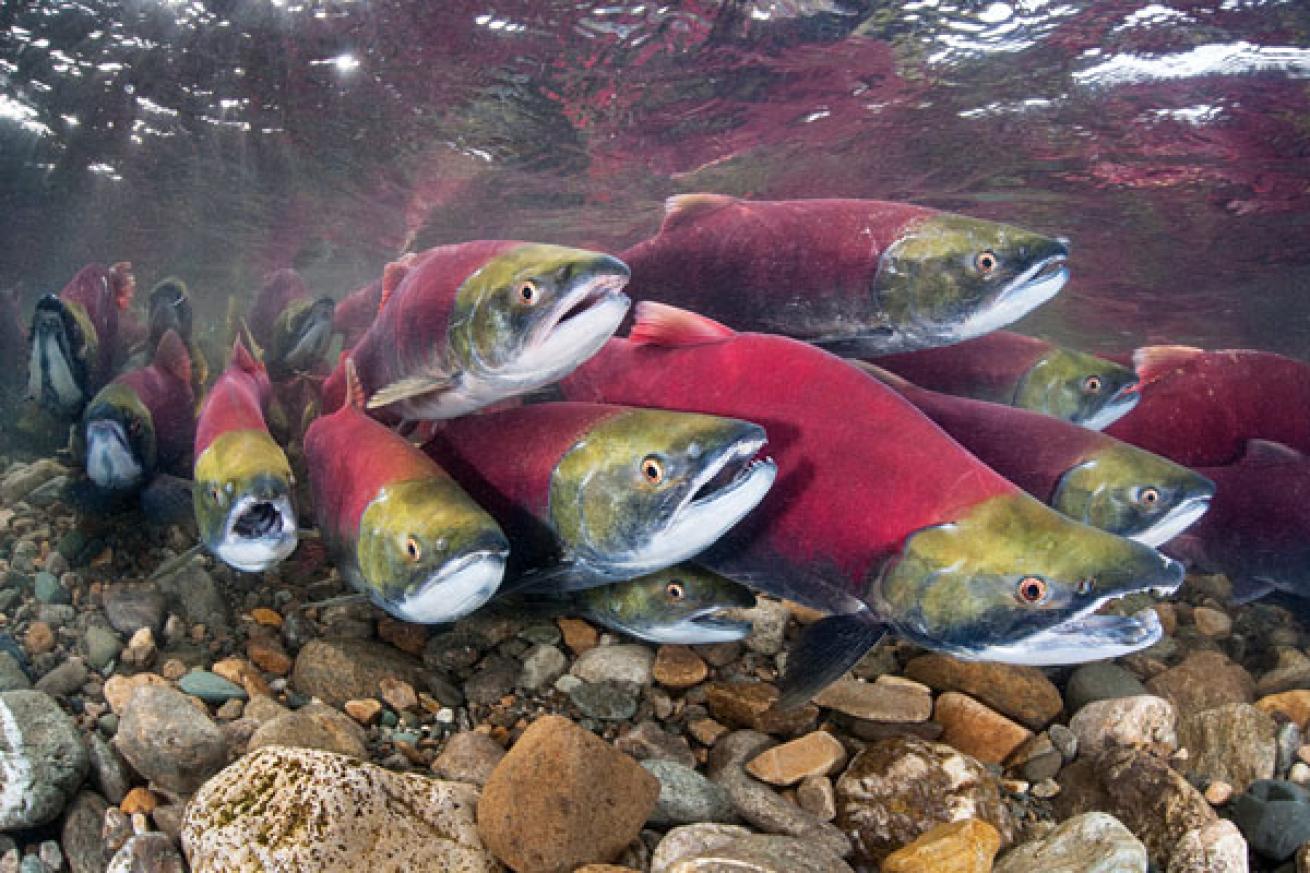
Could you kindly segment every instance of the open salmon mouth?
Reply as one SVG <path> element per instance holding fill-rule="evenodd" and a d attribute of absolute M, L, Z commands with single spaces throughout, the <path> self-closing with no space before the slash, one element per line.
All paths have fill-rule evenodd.
<path fill-rule="evenodd" d="M 561 303 L 554 318 L 544 328 L 548 332 L 586 314 L 595 308 L 609 301 L 623 289 L 627 282 L 627 277 L 612 275 L 599 278 L 570 293 Z"/>
<path fill-rule="evenodd" d="M 284 527 L 283 515 L 279 507 L 270 501 L 257 501 L 250 505 L 243 511 L 239 513 L 232 527 L 233 534 L 244 539 L 259 539 L 282 531 Z"/>
<path fill-rule="evenodd" d="M 765 443 L 765 438 L 755 439 L 739 442 L 702 472 L 684 506 L 700 505 L 724 499 L 737 489 L 744 487 L 757 472 L 762 472 L 767 468 L 777 470 L 771 458 L 757 456 Z"/>

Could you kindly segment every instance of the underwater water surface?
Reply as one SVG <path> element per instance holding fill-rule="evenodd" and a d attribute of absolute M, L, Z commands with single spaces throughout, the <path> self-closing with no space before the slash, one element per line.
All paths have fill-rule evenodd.
<path fill-rule="evenodd" d="M 201 311 L 221 317 L 229 296 L 249 298 L 269 269 L 294 265 L 318 293 L 344 295 L 403 251 L 464 239 L 510 237 L 619 250 L 655 231 L 666 196 L 700 189 L 758 198 L 859 197 L 906 201 L 1010 222 L 1072 239 L 1071 282 L 1019 328 L 1097 351 L 1161 342 L 1253 347 L 1310 356 L 1310 8 L 1290 0 L 1217 0 L 1213 2 L 847 2 L 840 0 L 599 4 L 580 2 L 301 2 L 297 0 L 8 2 L 0 15 L 0 285 L 20 285 L 26 301 L 59 288 L 87 261 L 132 261 L 143 289 L 169 273 L 185 276 Z"/>

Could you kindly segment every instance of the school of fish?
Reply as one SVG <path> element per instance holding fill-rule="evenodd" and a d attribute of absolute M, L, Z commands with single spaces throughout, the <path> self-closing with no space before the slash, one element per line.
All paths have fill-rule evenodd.
<path fill-rule="evenodd" d="M 496 599 L 575 614 L 646 641 L 692 644 L 743 639 L 751 625 L 733 614 L 763 593 L 824 612 L 791 643 L 779 706 L 798 705 L 844 674 L 887 634 L 965 659 L 1052 666 L 1117 657 L 1152 645 L 1163 633 L 1154 609 L 1126 615 L 1103 607 L 1130 594 L 1175 592 L 1187 566 L 1229 574 L 1243 600 L 1277 590 L 1310 597 L 1310 366 L 1269 352 L 1151 346 L 1104 358 L 1001 330 L 1057 294 L 1069 278 L 1070 241 L 1007 225 L 902 203 L 861 200 L 748 201 L 715 193 L 671 197 L 658 233 L 616 254 L 515 239 L 456 242 L 396 257 L 368 284 L 339 298 L 314 293 L 293 269 L 271 272 L 241 317 L 201 336 L 185 281 L 163 278 L 138 305 L 132 264 L 88 265 L 22 321 L 16 294 L 5 295 L 0 341 L 28 366 L 0 387 L 25 399 L 14 432 L 31 439 L 63 434 L 85 477 L 70 486 L 70 500 L 85 507 L 140 509 L 149 519 L 192 515 L 201 547 L 240 572 L 262 572 L 290 557 L 313 524 L 339 574 L 359 595 L 404 622 L 453 623 Z M 213 349 L 230 348 L 225 369 L 210 378 Z"/>

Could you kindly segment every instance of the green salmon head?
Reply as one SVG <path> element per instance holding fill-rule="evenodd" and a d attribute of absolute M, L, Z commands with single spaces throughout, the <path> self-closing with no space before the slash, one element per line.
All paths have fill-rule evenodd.
<path fill-rule="evenodd" d="M 115 382 L 102 389 L 88 404 L 84 413 L 82 431 L 85 469 L 88 477 L 100 488 L 113 491 L 135 489 L 143 485 L 147 476 L 156 466 L 156 438 L 151 414 L 135 392 L 125 385 Z"/>
<path fill-rule="evenodd" d="M 72 418 L 82 411 L 89 397 L 87 365 L 95 356 L 95 331 L 80 305 L 65 303 L 53 294 L 47 294 L 38 301 L 29 331 L 29 363 L 27 396 L 58 415 Z"/>
<path fill-rule="evenodd" d="M 1101 430 L 1128 413 L 1140 399 L 1138 376 L 1132 369 L 1104 359 L 1070 349 L 1056 347 L 1042 357 L 1025 373 L 1016 389 L 1013 405 L 1072 422 L 1093 430 Z"/>
<path fill-rule="evenodd" d="M 552 526 L 569 556 L 600 578 L 631 579 L 688 559 L 710 546 L 764 498 L 777 472 L 772 460 L 752 460 L 766 442 L 764 430 L 756 424 L 714 416 L 632 408 L 608 417 L 593 427 L 557 463 L 550 482 L 549 510 Z"/>
<path fill-rule="evenodd" d="M 1161 545 L 1179 534 L 1205 513 L 1215 492 L 1214 483 L 1198 473 L 1153 454 L 1124 443 L 1117 443 L 1096 453 L 1062 475 L 1051 498 L 1051 506 L 1066 515 L 1091 526 L 1153 546 Z"/>
<path fill-rule="evenodd" d="M 589 589 L 579 594 L 589 617 L 611 628 L 650 642 L 688 645 L 735 641 L 745 638 L 751 631 L 751 621 L 731 619 L 723 614 L 729 610 L 749 608 L 755 605 L 755 597 L 744 587 L 722 576 L 689 564 L 682 564 L 640 578 Z"/>
<path fill-rule="evenodd" d="M 148 298 L 149 348 L 153 350 L 168 330 L 173 330 L 185 341 L 189 341 L 192 335 L 193 323 L 193 312 L 186 285 L 181 279 L 170 277 L 159 282 L 151 291 Z"/>
<path fill-rule="evenodd" d="M 525 392 L 559 380 L 597 352 L 618 328 L 631 302 L 621 291 L 630 276 L 627 266 L 616 258 L 596 252 L 541 244 L 524 244 L 492 258 L 464 282 L 458 291 L 449 336 L 455 367 L 463 373 L 470 392 L 489 391 L 498 397 Z"/>
<path fill-rule="evenodd" d="M 285 453 L 265 431 L 251 429 L 228 431 L 217 436 L 197 459 L 194 467 L 193 506 L 201 541 L 214 555 L 235 569 L 246 572 L 262 572 L 287 558 L 297 546 L 297 519 L 291 496 L 294 478 Z"/>
<path fill-rule="evenodd" d="M 1066 263 L 1069 252 L 1067 241 L 1043 236 L 1009 225 L 942 212 L 919 221 L 883 253 L 871 292 L 894 325 L 904 325 L 897 352 L 944 345 L 980 336 L 1011 323 L 1057 294 L 1068 278 Z"/>
<path fill-rule="evenodd" d="M 1024 494 L 1009 494 L 983 501 L 955 522 L 923 529 L 909 536 L 900 554 L 873 584 L 871 607 L 895 632 L 920 645 L 967 659 L 1034 665 L 1061 665 L 1116 657 L 1149 646 L 1160 638 L 1162 630 L 1157 614 L 1150 608 L 1130 617 L 1093 614 L 1111 600 L 1142 591 L 1170 593 L 1182 583 L 1182 565 L 1141 544 L 1069 520 Z"/>
<path fill-rule="evenodd" d="M 269 368 L 284 376 L 292 373 L 313 371 L 325 358 L 332 338 L 335 301 L 327 296 L 315 300 L 297 299 L 288 304 L 278 316 L 269 350 Z"/>
<path fill-rule="evenodd" d="M 356 556 L 363 588 L 378 605 L 400 620 L 431 624 L 450 622 L 465 616 L 484 604 L 499 588 L 510 546 L 498 525 L 448 476 L 434 476 L 390 483 L 369 503 L 360 519 Z"/>

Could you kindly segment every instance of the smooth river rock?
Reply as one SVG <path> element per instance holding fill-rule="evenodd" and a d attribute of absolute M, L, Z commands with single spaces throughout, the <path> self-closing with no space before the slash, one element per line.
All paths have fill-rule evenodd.
<path fill-rule="evenodd" d="M 481 843 L 473 817 L 478 795 L 474 787 L 413 774 L 399 774 L 344 756 L 318 750 L 266 747 L 239 760 L 205 784 L 186 808 L 180 840 L 193 873 L 236 873 L 279 870 L 312 870 L 318 873 L 399 873 L 417 870 L 447 870 L 462 873 L 493 873 L 501 868 Z"/>
<path fill-rule="evenodd" d="M 47 693 L 31 690 L 16 690 L 0 693 L 0 830 L 22 829 L 50 822 L 57 817 L 85 779 L 90 767 L 89 757 L 76 724 Z"/>
<path fill-rule="evenodd" d="M 1066 820 L 1041 839 L 1019 846 L 1003 857 L 994 869 L 994 873 L 1146 873 L 1149 864 L 1145 847 L 1124 825 L 1111 815 L 1100 812 L 1089 812 Z"/>

